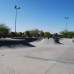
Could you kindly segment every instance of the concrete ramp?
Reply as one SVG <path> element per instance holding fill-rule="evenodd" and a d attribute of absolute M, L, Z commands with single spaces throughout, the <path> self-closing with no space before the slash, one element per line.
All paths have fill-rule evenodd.
<path fill-rule="evenodd" d="M 29 47 L 34 47 L 34 46 L 30 44 L 24 39 L 11 39 L 3 38 L 1 39 L 0 40 L 0 47 L 4 46 L 9 47 L 20 47 L 24 46 Z"/>
<path fill-rule="evenodd" d="M 40 38 L 32 42 L 30 42 L 31 44 L 36 46 L 37 44 L 43 40 L 43 38 Z"/>
<path fill-rule="evenodd" d="M 46 45 L 53 44 L 51 45 L 56 44 L 61 44 L 59 41 L 59 40 L 52 38 L 48 39 L 46 38 L 44 39 L 40 42 L 38 43 L 42 45 Z"/>
<path fill-rule="evenodd" d="M 61 41 L 60 42 L 63 44 L 69 45 L 73 45 L 74 44 L 73 39 L 67 38 L 63 38 L 59 40 Z"/>

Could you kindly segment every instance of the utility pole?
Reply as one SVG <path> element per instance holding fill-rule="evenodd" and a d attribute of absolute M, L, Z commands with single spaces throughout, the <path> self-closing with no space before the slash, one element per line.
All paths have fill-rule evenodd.
<path fill-rule="evenodd" d="M 69 17 L 64 17 L 66 20 L 66 31 L 68 30 L 68 26 L 67 19 L 68 21 Z"/>
<path fill-rule="evenodd" d="M 15 7 L 14 7 L 16 11 L 15 18 L 15 32 L 16 34 L 16 29 L 17 17 L 17 10 L 21 9 L 19 8 L 21 7 L 17 7 L 15 4 Z"/>

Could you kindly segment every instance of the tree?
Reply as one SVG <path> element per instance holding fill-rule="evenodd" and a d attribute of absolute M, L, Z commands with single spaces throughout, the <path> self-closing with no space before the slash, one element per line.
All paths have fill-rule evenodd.
<path fill-rule="evenodd" d="M 70 38 L 74 37 L 74 31 L 70 31 L 64 30 L 65 31 L 61 31 L 60 34 L 61 35 L 66 38 Z"/>
<path fill-rule="evenodd" d="M 16 37 L 22 37 L 23 33 L 21 32 L 16 32 Z"/>
<path fill-rule="evenodd" d="M 30 32 L 30 36 L 33 37 L 39 37 L 39 32 L 41 32 L 37 29 L 32 30 L 28 31 Z"/>
<path fill-rule="evenodd" d="M 0 37 L 7 37 L 10 31 L 9 27 L 4 24 L 0 24 Z"/>
<path fill-rule="evenodd" d="M 59 36 L 56 32 L 54 35 L 53 33 L 53 38 L 55 38 L 59 37 Z"/>
<path fill-rule="evenodd" d="M 65 30 L 63 31 L 60 32 L 60 33 L 63 37 L 67 38 L 69 34 L 69 31 Z"/>
<path fill-rule="evenodd" d="M 45 32 L 45 34 L 42 30 L 34 29 L 32 30 L 25 31 L 27 37 L 52 37 L 52 36 L 49 32 Z"/>
<path fill-rule="evenodd" d="M 26 36 L 29 37 L 31 36 L 30 31 L 25 31 Z"/>
<path fill-rule="evenodd" d="M 44 37 L 50 37 L 51 34 L 49 32 L 45 32 L 44 35 Z"/>
<path fill-rule="evenodd" d="M 44 32 L 42 31 L 40 31 L 40 36 L 43 37 L 44 37 Z"/>
<path fill-rule="evenodd" d="M 15 32 L 10 32 L 9 35 L 9 37 L 15 37 Z"/>

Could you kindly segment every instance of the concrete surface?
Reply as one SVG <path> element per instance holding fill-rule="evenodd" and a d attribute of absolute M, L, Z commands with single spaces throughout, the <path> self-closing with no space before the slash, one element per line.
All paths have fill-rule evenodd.
<path fill-rule="evenodd" d="M 25 48 L 26 47 L 18 48 L 20 47 L 16 48 L 0 47 L 0 74 L 74 74 L 74 46 L 72 42 L 72 44 L 63 44 L 65 45 L 60 44 L 59 46 L 59 44 L 55 45 L 57 44 L 53 44 L 45 43 L 44 42 L 38 45 L 36 44 L 35 43 L 36 47 L 33 47 L 29 48 L 31 47 L 27 48 L 29 47 Z M 65 42 L 66 43 L 66 39 Z"/>

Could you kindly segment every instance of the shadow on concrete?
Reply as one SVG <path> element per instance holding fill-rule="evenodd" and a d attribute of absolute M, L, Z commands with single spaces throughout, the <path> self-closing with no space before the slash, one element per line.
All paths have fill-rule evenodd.
<path fill-rule="evenodd" d="M 60 41 L 60 38 L 53 38 L 55 43 L 60 44 L 61 44 L 64 45 L 58 41 Z"/>
<path fill-rule="evenodd" d="M 24 39 L 0 39 L 0 47 L 3 46 L 11 47 L 9 46 L 13 45 L 17 45 L 18 47 L 19 44 L 29 47 L 35 47 L 35 46 L 30 44 Z"/>

